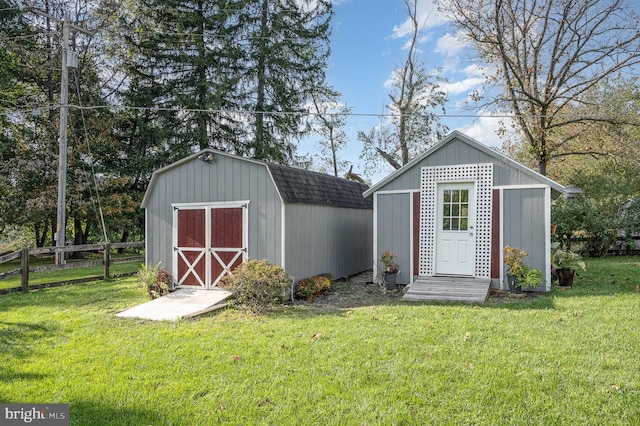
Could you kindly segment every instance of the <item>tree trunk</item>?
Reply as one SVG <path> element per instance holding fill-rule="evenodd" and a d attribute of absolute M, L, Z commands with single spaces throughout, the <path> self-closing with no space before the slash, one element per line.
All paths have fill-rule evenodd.
<path fill-rule="evenodd" d="M 122 234 L 120 241 L 121 242 L 128 242 L 129 237 L 130 233 L 128 229 L 125 229 Z M 117 250 L 119 254 L 124 254 L 125 250 L 124 248 L 120 248 Z"/>
<path fill-rule="evenodd" d="M 198 81 L 197 95 L 198 97 L 198 107 L 201 111 L 196 114 L 198 142 L 200 150 L 209 147 L 207 127 L 207 113 L 204 111 L 208 108 L 206 96 L 207 92 L 206 68 L 206 50 L 204 41 L 205 31 L 203 11 L 204 7 L 203 2 L 199 0 L 198 5 L 198 12 L 199 28 L 200 34 L 197 40 L 197 47 L 199 59 L 196 70 Z"/>
<path fill-rule="evenodd" d="M 84 233 L 82 227 L 82 221 L 80 218 L 74 217 L 73 222 L 74 231 L 73 244 L 76 245 L 82 245 L 84 238 Z M 73 252 L 68 256 L 73 259 L 84 259 L 85 257 L 83 252 Z"/>
<path fill-rule="evenodd" d="M 269 0 L 263 0 L 262 6 L 261 25 L 261 36 L 259 44 L 259 48 L 257 68 L 258 75 L 257 88 L 256 111 L 255 144 L 255 149 L 254 158 L 258 159 L 262 159 L 266 158 L 267 151 L 265 146 L 264 125 L 265 93 L 266 65 L 266 42 L 268 34 L 267 28 L 268 22 L 268 10 Z"/>

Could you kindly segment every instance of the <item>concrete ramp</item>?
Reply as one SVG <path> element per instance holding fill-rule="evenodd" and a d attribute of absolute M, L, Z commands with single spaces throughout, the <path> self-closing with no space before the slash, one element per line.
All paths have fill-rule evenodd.
<path fill-rule="evenodd" d="M 229 298 L 233 293 L 220 289 L 206 290 L 186 288 L 182 288 L 169 294 L 134 307 L 116 313 L 116 317 L 138 318 L 152 320 L 177 320 L 181 318 L 193 317 L 225 306 L 225 300 Z"/>

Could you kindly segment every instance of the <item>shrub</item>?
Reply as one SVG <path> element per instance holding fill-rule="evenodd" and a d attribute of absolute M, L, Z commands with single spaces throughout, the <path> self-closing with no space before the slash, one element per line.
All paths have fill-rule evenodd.
<path fill-rule="evenodd" d="M 526 251 L 506 245 L 503 250 L 504 255 L 503 260 L 508 269 L 508 274 L 513 275 L 516 279 L 515 286 L 521 288 L 535 288 L 542 282 L 542 272 L 537 269 L 531 269 L 528 265 L 524 263 L 524 258 L 529 256 Z"/>
<path fill-rule="evenodd" d="M 290 287 L 292 282 L 292 278 L 282 267 L 272 264 L 266 260 L 249 260 L 235 269 L 232 274 L 225 277 L 222 281 L 221 286 L 234 292 L 234 298 L 241 305 L 255 313 L 267 312 L 274 305 L 278 303 L 282 303 L 283 296 Z"/>
<path fill-rule="evenodd" d="M 558 225 L 554 239 L 560 242 L 563 249 L 594 257 L 605 257 L 614 242 L 624 239 L 621 235 L 630 236 L 640 230 L 640 203 L 631 201 L 637 197 L 639 182 L 637 168 L 626 167 L 621 169 L 618 165 L 604 162 L 595 170 L 577 170 L 571 177 L 572 184 L 583 189 L 582 195 L 568 200 L 557 200 L 552 207 L 552 222 Z"/>
<path fill-rule="evenodd" d="M 334 278 L 330 273 L 328 273 L 306 278 L 298 281 L 296 285 L 296 297 L 301 298 L 307 298 L 310 296 L 317 295 L 328 291 Z"/>

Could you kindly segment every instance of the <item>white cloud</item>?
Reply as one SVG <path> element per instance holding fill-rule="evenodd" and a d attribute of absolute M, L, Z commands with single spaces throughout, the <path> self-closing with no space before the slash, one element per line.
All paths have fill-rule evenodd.
<path fill-rule="evenodd" d="M 452 96 L 470 92 L 472 90 L 481 86 L 484 81 L 484 79 L 480 77 L 474 77 L 468 78 L 456 82 L 450 83 L 441 83 L 440 86 L 443 91 L 449 95 Z"/>
<path fill-rule="evenodd" d="M 435 53 L 440 53 L 444 56 L 448 57 L 452 57 L 456 56 L 469 45 L 463 41 L 455 34 L 446 33 L 436 41 L 436 47 L 434 50 Z"/>
<path fill-rule="evenodd" d="M 458 68 L 458 63 L 451 62 L 444 65 L 450 80 L 453 75 L 461 74 L 465 77 L 459 80 L 441 84 L 442 89 L 451 96 L 468 93 L 472 91 L 478 91 L 486 80 L 486 76 L 493 73 L 493 67 L 486 67 L 480 64 L 469 65 L 461 69 Z"/>
<path fill-rule="evenodd" d="M 485 66 L 481 64 L 474 64 L 466 67 L 463 70 L 464 75 L 468 77 L 480 77 L 485 78 L 486 75 L 491 75 L 495 74 L 496 70 L 495 66 Z"/>
<path fill-rule="evenodd" d="M 428 30 L 442 25 L 448 23 L 451 19 L 446 15 L 439 12 L 434 0 L 419 0 L 417 6 L 417 19 L 420 30 Z M 412 24 L 411 20 L 407 18 L 402 24 L 394 26 L 392 34 L 392 38 L 402 38 L 412 34 Z"/>
<path fill-rule="evenodd" d="M 480 118 L 471 123 L 464 126 L 458 129 L 465 134 L 483 143 L 487 146 L 501 148 L 504 139 L 512 139 L 518 135 L 513 128 L 513 118 L 503 116 L 505 115 L 495 116 L 490 112 L 484 110 L 479 112 Z M 505 131 L 503 136 L 500 136 L 501 129 Z"/>

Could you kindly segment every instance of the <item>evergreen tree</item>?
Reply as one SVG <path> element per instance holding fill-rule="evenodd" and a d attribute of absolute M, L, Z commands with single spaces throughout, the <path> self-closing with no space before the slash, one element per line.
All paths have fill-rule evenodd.
<path fill-rule="evenodd" d="M 312 94 L 320 91 L 326 87 L 325 74 L 326 61 L 329 55 L 330 20 L 333 14 L 331 2 L 327 0 L 249 0 L 239 17 L 244 33 L 241 43 L 244 53 L 240 81 L 241 95 L 246 110 L 255 112 L 246 129 L 251 141 L 244 153 L 258 159 L 265 159 L 283 163 L 289 163 L 294 156 L 295 147 L 291 141 L 304 133 L 302 121 Z"/>

